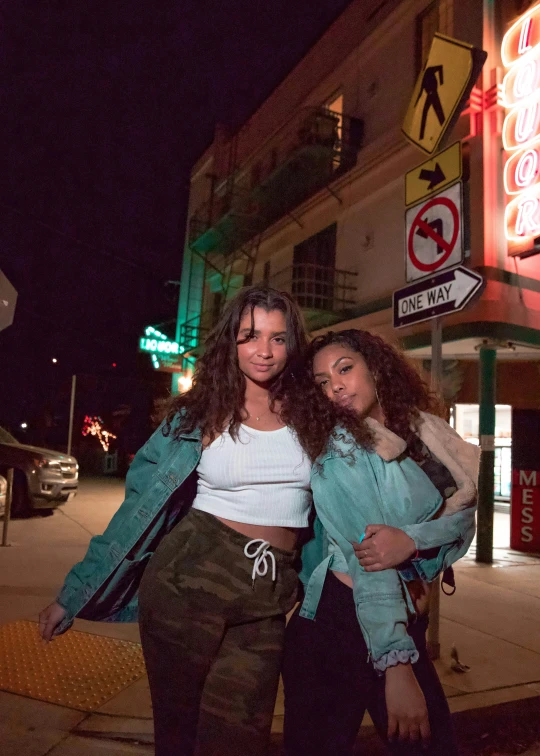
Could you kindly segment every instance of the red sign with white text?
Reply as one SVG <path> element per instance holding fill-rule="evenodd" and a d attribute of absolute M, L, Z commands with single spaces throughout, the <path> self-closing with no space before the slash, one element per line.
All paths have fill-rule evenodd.
<path fill-rule="evenodd" d="M 518 551 L 540 553 L 540 471 L 533 471 L 512 469 L 511 519 L 511 533 L 510 544 L 511 548 Z"/>

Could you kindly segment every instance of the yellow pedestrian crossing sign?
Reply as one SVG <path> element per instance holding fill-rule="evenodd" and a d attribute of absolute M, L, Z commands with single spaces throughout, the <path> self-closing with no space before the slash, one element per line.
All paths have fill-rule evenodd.
<path fill-rule="evenodd" d="M 402 128 L 407 139 L 424 151 L 431 154 L 437 150 L 443 139 L 453 125 L 471 91 L 488 54 L 468 44 L 437 33 L 434 37 L 428 58 L 416 82 Z"/>

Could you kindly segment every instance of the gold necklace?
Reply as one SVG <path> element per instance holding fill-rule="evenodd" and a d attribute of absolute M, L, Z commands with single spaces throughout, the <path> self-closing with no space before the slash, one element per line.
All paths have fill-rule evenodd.
<path fill-rule="evenodd" d="M 269 406 L 261 415 L 257 416 L 255 416 L 255 419 L 257 422 L 260 421 L 261 417 L 263 417 L 271 411 L 271 409 Z M 253 416 L 248 411 L 248 419 L 252 419 Z"/>

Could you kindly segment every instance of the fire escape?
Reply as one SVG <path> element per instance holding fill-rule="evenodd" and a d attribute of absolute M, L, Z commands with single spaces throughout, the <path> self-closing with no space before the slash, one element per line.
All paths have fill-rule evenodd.
<path fill-rule="evenodd" d="M 218 318 L 224 304 L 242 286 L 252 284 L 258 250 L 262 235 L 276 221 L 288 215 L 298 222 L 294 215 L 295 208 L 315 193 L 325 188 L 334 195 L 330 183 L 355 165 L 363 134 L 363 122 L 323 108 L 311 108 L 302 110 L 243 165 L 237 166 L 236 139 L 229 141 L 228 176 L 219 186 L 212 182 L 208 198 L 190 217 L 188 232 L 188 252 L 191 256 L 190 280 L 182 283 L 186 288 L 185 299 L 188 316 L 179 325 L 179 340 L 187 354 L 197 355 L 198 347 Z M 345 271 L 336 271 L 336 278 Z"/>

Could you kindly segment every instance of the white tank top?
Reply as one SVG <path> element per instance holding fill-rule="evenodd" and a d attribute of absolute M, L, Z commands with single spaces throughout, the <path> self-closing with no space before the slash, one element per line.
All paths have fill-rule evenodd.
<path fill-rule="evenodd" d="M 260 431 L 241 424 L 237 442 L 233 440 L 227 431 L 213 441 L 203 452 L 197 469 L 198 477 L 197 493 L 192 507 L 236 522 L 261 525 L 300 528 L 307 526 L 311 502 L 310 476 L 311 464 L 292 430 L 286 427 L 273 431 Z"/>

